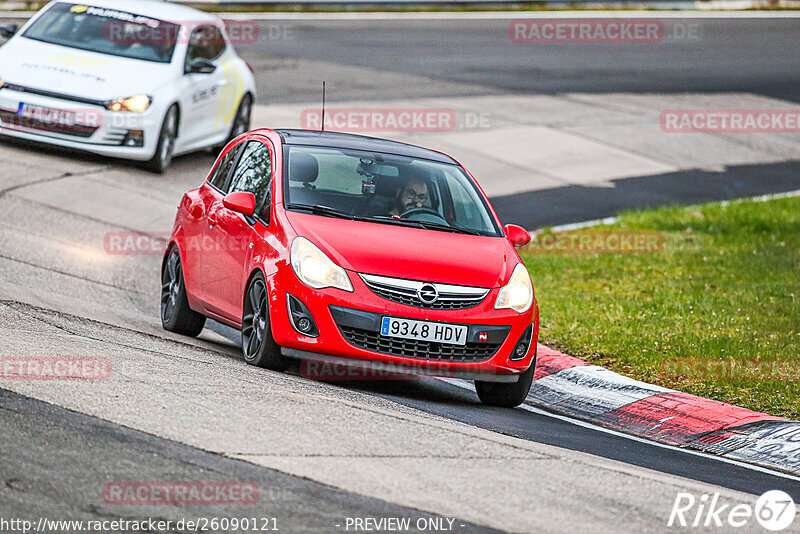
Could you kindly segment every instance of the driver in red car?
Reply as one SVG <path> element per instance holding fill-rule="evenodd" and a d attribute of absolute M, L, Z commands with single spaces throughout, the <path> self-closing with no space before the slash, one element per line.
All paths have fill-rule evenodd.
<path fill-rule="evenodd" d="M 412 209 L 422 207 L 428 198 L 428 187 L 425 182 L 417 178 L 411 178 L 404 187 L 398 189 L 395 198 L 395 206 L 388 214 L 398 216 Z"/>
<path fill-rule="evenodd" d="M 427 181 L 416 173 L 412 173 L 410 169 L 405 169 L 399 176 L 399 180 L 396 178 L 387 180 L 378 188 L 378 194 L 370 194 L 366 196 L 361 204 L 355 209 L 354 214 L 361 216 L 376 217 L 400 217 L 406 212 L 412 209 L 423 207 L 429 198 L 429 192 Z"/>

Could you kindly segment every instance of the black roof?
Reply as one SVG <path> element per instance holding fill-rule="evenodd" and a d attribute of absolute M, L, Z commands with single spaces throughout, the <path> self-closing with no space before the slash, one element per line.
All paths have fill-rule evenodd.
<path fill-rule="evenodd" d="M 452 164 L 456 163 L 452 158 L 438 152 L 404 143 L 377 138 L 343 133 L 293 129 L 282 129 L 276 130 L 280 135 L 285 145 L 299 145 L 371 151 L 439 162 Z"/>

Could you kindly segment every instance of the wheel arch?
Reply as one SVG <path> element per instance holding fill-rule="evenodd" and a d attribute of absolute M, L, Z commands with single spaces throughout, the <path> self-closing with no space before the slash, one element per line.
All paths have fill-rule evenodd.
<path fill-rule="evenodd" d="M 166 246 L 164 254 L 162 258 L 160 275 L 163 277 L 164 270 L 166 267 L 166 263 L 173 249 L 177 251 L 182 267 L 183 272 L 184 286 L 190 308 L 201 313 L 204 308 L 198 304 L 198 300 L 185 274 L 186 264 L 186 259 L 177 239 L 173 237 Z"/>
<path fill-rule="evenodd" d="M 252 269 L 247 278 L 242 295 L 242 314 L 244 311 L 244 302 L 247 297 L 247 293 L 251 283 L 256 276 L 260 273 L 265 282 L 267 293 L 267 306 L 270 322 L 270 324 L 275 324 L 275 320 L 278 314 L 282 312 L 280 305 L 280 301 L 276 301 L 271 298 L 277 290 L 273 277 L 267 275 L 267 273 L 262 265 L 255 265 Z"/>

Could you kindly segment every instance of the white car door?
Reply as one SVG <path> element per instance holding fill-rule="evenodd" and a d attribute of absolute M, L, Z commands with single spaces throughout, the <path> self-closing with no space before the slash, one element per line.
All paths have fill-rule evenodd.
<path fill-rule="evenodd" d="M 195 147 L 215 141 L 227 131 L 227 126 L 222 119 L 219 105 L 221 97 L 226 93 L 226 86 L 229 82 L 225 66 L 225 60 L 227 45 L 219 28 L 211 24 L 195 27 L 190 34 L 184 64 L 184 74 L 181 81 L 182 127 L 179 137 L 183 148 Z"/>

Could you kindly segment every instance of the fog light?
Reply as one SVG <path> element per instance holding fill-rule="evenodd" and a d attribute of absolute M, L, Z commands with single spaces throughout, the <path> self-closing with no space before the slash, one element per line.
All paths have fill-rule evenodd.
<path fill-rule="evenodd" d="M 521 336 L 511 355 L 509 356 L 509 360 L 516 361 L 524 359 L 527 355 L 532 342 L 533 324 L 531 324 L 526 329 Z"/>
<path fill-rule="evenodd" d="M 122 142 L 122 145 L 128 147 L 144 147 L 144 132 L 141 130 L 129 130 Z"/>
<path fill-rule="evenodd" d="M 310 313 L 304 304 L 294 296 L 287 294 L 287 306 L 291 325 L 298 333 L 310 337 L 317 337 L 319 332 Z"/>

